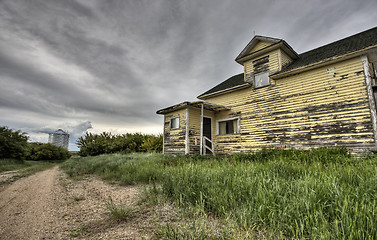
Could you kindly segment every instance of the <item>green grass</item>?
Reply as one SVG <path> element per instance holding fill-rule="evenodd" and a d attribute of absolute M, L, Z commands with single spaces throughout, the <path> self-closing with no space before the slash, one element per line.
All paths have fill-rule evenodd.
<path fill-rule="evenodd" d="M 17 170 L 23 168 L 27 167 L 31 165 L 31 163 L 28 163 L 22 160 L 10 159 L 0 159 L 0 174 L 1 172 Z"/>
<path fill-rule="evenodd" d="M 213 157 L 191 156 L 167 156 L 156 154 L 137 154 L 123 155 L 119 154 L 82 158 L 76 157 L 65 162 L 62 167 L 72 176 L 80 176 L 86 174 L 96 174 L 108 180 L 120 182 L 122 184 L 145 183 L 153 183 L 149 194 L 175 203 L 185 209 L 194 208 L 198 211 L 222 219 L 228 219 L 235 222 L 240 231 L 266 232 L 263 237 L 271 238 L 326 239 L 377 239 L 377 159 L 373 157 L 355 159 L 343 149 L 319 149 L 308 151 L 265 149 L 255 153 Z M 176 227 L 167 224 L 159 233 L 166 237 L 170 234 L 190 239 L 191 233 L 198 238 L 206 239 L 201 230 L 189 225 L 185 227 L 194 231 L 182 232 Z"/>
<path fill-rule="evenodd" d="M 113 203 L 112 199 L 110 198 L 106 205 L 106 207 L 110 212 L 111 217 L 113 220 L 120 221 L 126 221 L 130 219 L 133 215 L 134 214 L 134 210 L 132 207 L 126 206 L 127 207 L 121 206 L 117 206 L 117 205 Z"/>
<path fill-rule="evenodd" d="M 106 180 L 113 181 L 126 185 L 138 183 L 148 183 L 155 180 L 162 175 L 160 171 L 162 171 L 164 166 L 161 160 L 164 156 L 160 154 L 150 154 L 135 153 L 131 154 L 108 154 L 91 157 L 84 157 L 74 156 L 62 164 L 61 168 L 71 177 L 78 177 L 90 174 L 94 174 L 99 176 Z"/>
<path fill-rule="evenodd" d="M 57 164 L 63 162 L 61 161 L 27 161 L 11 159 L 0 159 L 0 173 L 6 172 L 9 171 L 17 171 L 13 177 L 2 183 L 8 183 L 23 177 L 29 176 L 37 172 L 45 170 L 54 166 Z"/>

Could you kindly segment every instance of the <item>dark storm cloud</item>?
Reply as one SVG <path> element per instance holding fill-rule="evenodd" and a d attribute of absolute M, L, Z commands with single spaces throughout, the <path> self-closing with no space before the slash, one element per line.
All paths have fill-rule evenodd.
<path fill-rule="evenodd" d="M 112 0 L 50 0 L 0 0 L 0 123 L 31 130 L 35 132 L 59 128 L 71 131 L 75 138 L 92 127 L 94 131 L 139 129 L 156 132 L 156 126 L 161 129 L 161 117 L 154 114 L 156 110 L 186 100 L 194 100 L 198 95 L 231 76 L 243 72 L 242 67 L 233 61 L 255 34 L 285 39 L 299 53 L 373 27 L 377 21 L 376 2 L 372 0 L 361 1 L 343 0 L 326 1 L 322 0 L 307 1 L 295 0 L 286 1 L 266 0 L 226 0 L 222 1 L 208 0 L 201 1 L 175 0 L 140 0 L 134 1 Z"/>

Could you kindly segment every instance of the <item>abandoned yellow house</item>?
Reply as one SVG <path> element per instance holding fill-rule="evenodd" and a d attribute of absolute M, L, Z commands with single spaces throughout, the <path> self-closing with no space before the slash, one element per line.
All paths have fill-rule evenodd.
<path fill-rule="evenodd" d="M 234 60 L 244 66 L 244 72 L 229 78 L 211 89 L 198 96 L 199 101 L 182 103 L 157 111 L 157 114 L 164 114 L 164 139 L 163 152 L 175 154 L 208 153 L 224 154 L 256 150 L 263 147 L 296 148 L 304 149 L 323 146 L 344 146 L 355 151 L 375 148 L 377 136 L 376 94 L 377 90 L 376 79 L 377 71 L 377 27 L 298 55 L 283 39 L 260 36 L 255 36 Z"/>

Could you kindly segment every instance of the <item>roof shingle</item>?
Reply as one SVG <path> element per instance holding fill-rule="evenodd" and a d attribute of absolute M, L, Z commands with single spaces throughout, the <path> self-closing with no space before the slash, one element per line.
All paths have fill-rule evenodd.
<path fill-rule="evenodd" d="M 299 58 L 284 68 L 281 72 L 289 71 L 290 70 L 317 62 L 334 57 L 342 55 L 359 50 L 366 48 L 370 46 L 377 45 L 377 27 L 371 29 L 337 41 L 321 47 L 299 54 Z"/>
<path fill-rule="evenodd" d="M 231 88 L 236 87 L 242 85 L 246 83 L 244 80 L 244 74 L 242 73 L 240 74 L 238 74 L 231 77 L 219 84 L 202 94 L 198 97 L 206 95 L 220 91 Z"/>

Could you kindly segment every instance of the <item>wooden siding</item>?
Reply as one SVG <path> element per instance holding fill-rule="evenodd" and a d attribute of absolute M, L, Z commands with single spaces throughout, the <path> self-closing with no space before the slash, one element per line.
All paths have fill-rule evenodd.
<path fill-rule="evenodd" d="M 362 63 L 359 56 L 342 62 L 300 73 L 293 76 L 277 80 L 271 80 L 271 85 L 256 89 L 252 87 L 206 99 L 209 102 L 230 107 L 233 110 L 216 114 L 214 118 L 218 119 L 241 116 L 241 130 L 239 134 L 235 134 L 215 137 L 218 153 L 226 153 L 247 151 L 267 146 L 281 146 L 306 148 L 318 146 L 343 146 L 360 149 L 374 146 L 373 130 Z M 278 64 L 276 56 L 280 50 L 277 50 L 258 58 L 269 56 L 268 67 L 271 73 L 278 69 Z M 252 71 L 254 67 L 252 63 L 255 59 L 245 62 L 245 70 Z"/>
<path fill-rule="evenodd" d="M 263 41 L 259 41 L 250 51 L 249 53 L 252 53 L 258 51 L 271 45 L 273 44 L 270 42 Z"/>
<path fill-rule="evenodd" d="M 164 153 L 171 154 L 185 154 L 186 134 L 186 109 L 182 109 L 170 113 L 165 115 L 164 130 Z M 189 153 L 200 153 L 200 125 L 201 109 L 189 107 L 189 125 L 188 123 L 189 131 L 189 140 L 190 142 Z M 212 137 L 216 136 L 216 130 L 215 125 L 216 125 L 214 113 L 208 110 L 204 110 L 204 117 L 208 117 L 212 118 Z M 180 117 L 180 125 L 178 129 L 170 129 L 170 119 L 176 117 Z M 195 136 L 197 139 L 197 145 L 195 145 Z"/>
<path fill-rule="evenodd" d="M 280 56 L 281 62 L 281 68 L 289 64 L 293 61 L 284 51 L 280 50 L 280 54 L 281 58 Z"/>
<path fill-rule="evenodd" d="M 281 61 L 279 58 L 280 48 L 276 50 L 272 51 L 269 53 L 249 60 L 244 63 L 244 71 L 246 75 L 252 73 L 256 73 L 260 72 L 258 68 L 260 67 L 259 61 L 263 61 L 262 67 L 263 66 L 264 68 L 262 69 L 269 70 L 271 74 L 278 71 L 279 71 L 279 65 Z M 268 62 L 265 61 L 265 59 L 268 59 Z"/>
<path fill-rule="evenodd" d="M 173 154 L 184 154 L 185 152 L 185 145 L 186 123 L 186 109 L 182 109 L 165 115 L 164 130 L 164 153 Z M 170 119 L 175 117 L 179 117 L 179 128 L 177 129 L 170 129 Z"/>
<path fill-rule="evenodd" d="M 189 120 L 190 118 L 189 126 L 190 146 L 190 153 L 199 153 L 200 151 L 200 124 L 201 110 L 196 108 L 190 108 L 189 111 Z M 196 146 L 195 143 L 195 137 L 196 139 Z"/>
<path fill-rule="evenodd" d="M 190 119 L 189 123 L 189 127 L 190 147 L 190 153 L 199 153 L 200 151 L 200 145 L 199 147 L 200 141 L 200 135 L 201 113 L 201 109 L 195 108 L 190 107 L 189 112 L 189 119 Z M 204 117 L 211 117 L 212 119 L 212 136 L 213 138 L 216 134 L 216 130 L 214 126 L 216 124 L 215 122 L 214 113 L 210 111 L 204 110 Z M 197 140 L 197 145 L 195 145 L 195 137 Z"/>

